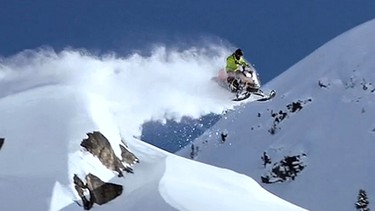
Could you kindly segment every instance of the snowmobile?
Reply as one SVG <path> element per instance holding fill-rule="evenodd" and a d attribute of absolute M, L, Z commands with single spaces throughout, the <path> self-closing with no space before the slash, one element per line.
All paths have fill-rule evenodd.
<path fill-rule="evenodd" d="M 260 82 L 259 77 L 254 67 L 243 67 L 242 74 L 249 78 L 253 80 L 254 84 L 246 83 L 237 78 L 229 77 L 225 70 L 221 69 L 218 74 L 214 79 L 219 85 L 225 88 L 236 95 L 232 100 L 235 101 L 240 101 L 244 100 L 248 98 L 252 95 L 256 96 L 256 101 L 266 101 L 272 99 L 276 95 L 276 91 L 272 90 L 267 93 L 263 92 L 260 88 L 261 86 Z"/>

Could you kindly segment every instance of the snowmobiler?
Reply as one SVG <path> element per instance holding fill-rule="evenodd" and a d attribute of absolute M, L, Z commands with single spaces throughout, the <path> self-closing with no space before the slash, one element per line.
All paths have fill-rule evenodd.
<path fill-rule="evenodd" d="M 256 84 L 254 80 L 252 79 L 252 75 L 254 71 L 254 68 L 245 60 L 243 56 L 243 52 L 241 49 L 237 49 L 234 53 L 227 57 L 226 62 L 226 66 L 225 70 L 228 75 L 228 79 L 227 77 L 228 83 L 229 83 L 235 86 L 238 86 L 238 84 L 232 84 L 236 82 L 236 79 L 244 83 L 250 88 L 250 87 L 259 88 L 259 84 Z"/>
<path fill-rule="evenodd" d="M 260 83 L 257 72 L 254 67 L 247 62 L 243 57 L 243 53 L 241 49 L 237 49 L 234 53 L 227 57 L 225 70 L 220 70 L 218 76 L 214 78 L 220 85 L 228 89 L 232 92 L 236 94 L 234 101 L 240 101 L 246 99 L 251 96 L 251 94 L 258 96 L 258 101 L 263 101 L 268 100 L 275 96 L 275 92 L 273 89 L 270 93 L 266 94 L 260 89 Z"/>

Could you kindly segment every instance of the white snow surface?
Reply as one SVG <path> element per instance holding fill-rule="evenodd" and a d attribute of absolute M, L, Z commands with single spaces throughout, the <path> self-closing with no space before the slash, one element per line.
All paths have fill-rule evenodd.
<path fill-rule="evenodd" d="M 278 94 L 271 102 L 259 103 L 248 103 L 230 112 L 199 138 L 194 141 L 195 147 L 199 147 L 199 152 L 194 159 L 209 164 L 230 169 L 250 176 L 271 192 L 293 203 L 310 210 L 328 211 L 337 210 L 343 211 L 355 209 L 359 189 L 365 190 L 369 199 L 369 208 L 374 209 L 375 189 L 375 151 L 375 44 L 373 40 L 375 36 L 375 20 L 363 24 L 339 36 L 321 47 L 315 51 L 270 82 L 264 87 L 276 89 Z M 301 155 L 306 166 L 297 176 L 294 180 L 269 184 L 262 183 L 261 177 L 269 173 L 275 163 L 280 161 L 286 156 L 294 156 Z M 292 112 L 286 105 L 301 102 L 302 109 Z M 273 162 L 264 167 L 261 158 L 265 151 Z M 176 154 L 190 157 L 190 145 Z M 221 133 L 227 134 L 225 142 L 221 143 Z M 276 129 L 273 135 L 268 131 L 272 128 Z"/>
<path fill-rule="evenodd" d="M 91 172 L 104 181 L 122 185 L 124 190 L 121 195 L 108 203 L 100 206 L 95 204 L 92 210 L 276 210 L 305 210 L 282 199 L 264 189 L 250 177 L 227 169 L 215 167 L 171 154 L 141 141 L 137 138 L 141 133 L 141 126 L 145 121 L 152 120 L 164 121 L 168 118 L 177 120 L 183 116 L 197 117 L 211 112 L 219 114 L 228 109 L 234 109 L 239 103 L 230 102 L 231 94 L 216 85 L 211 79 L 224 64 L 225 56 L 231 53 L 227 48 L 215 47 L 180 51 L 157 47 L 150 57 L 134 54 L 127 57 L 119 57 L 115 55 L 96 56 L 82 50 L 65 50 L 61 52 L 55 52 L 51 49 L 26 50 L 12 57 L 0 59 L 0 138 L 6 139 L 0 151 L 0 210 L 36 210 L 83 210 L 76 202 L 81 203 L 73 185 L 73 175 L 77 174 L 81 178 Z M 118 178 L 114 172 L 105 168 L 98 159 L 83 149 L 80 144 L 83 139 L 87 138 L 86 133 L 99 131 L 107 137 L 119 157 L 120 153 L 119 144 L 122 138 L 134 154 L 139 158 L 140 163 L 133 165 L 134 174 L 127 173 L 123 178 Z M 238 163 L 244 163 L 239 156 Z"/>

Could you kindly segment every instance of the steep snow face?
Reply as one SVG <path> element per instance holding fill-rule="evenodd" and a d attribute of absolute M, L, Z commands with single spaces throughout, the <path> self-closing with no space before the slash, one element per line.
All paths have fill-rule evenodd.
<path fill-rule="evenodd" d="M 1 197 L 0 210 L 83 210 L 82 205 L 100 210 L 216 210 L 219 205 L 221 210 L 304 210 L 266 191 L 250 178 L 232 171 L 203 164 L 173 155 L 147 144 L 136 138 L 140 133 L 140 126 L 145 120 L 153 118 L 162 121 L 167 117 L 176 118 L 187 115 L 195 117 L 203 113 L 220 112 L 237 104 L 228 101 L 229 94 L 209 81 L 217 68 L 211 65 L 223 58 L 222 54 L 205 57 L 205 53 L 197 51 L 177 52 L 168 53 L 162 49 L 149 58 L 145 58 L 138 55 L 128 58 L 99 58 L 68 50 L 58 54 L 49 51 L 25 52 L 10 58 L 4 58 L 0 64 L 0 137 L 2 141 L 0 152 L 0 193 Z M 89 197 L 105 187 L 120 187 L 109 202 L 102 204 L 103 200 Z M 141 161 L 133 166 L 121 159 L 124 152 L 122 146 L 128 149 Z M 89 139 L 86 134 L 98 131 L 106 138 L 83 144 L 83 140 Z M 118 165 L 103 162 L 103 158 L 111 158 Z M 122 167 L 119 160 L 130 173 L 121 173 Z M 191 87 L 193 81 L 202 87 Z M 95 146 L 89 147 L 91 143 L 102 143 Z M 90 150 L 98 152 L 91 155 Z M 148 73 L 152 77 L 145 77 Z M 93 137 L 99 139 L 101 135 Z"/>
<path fill-rule="evenodd" d="M 353 210 L 359 189 L 363 189 L 368 193 L 370 200 L 375 192 L 375 184 L 372 180 L 375 176 L 375 156 L 373 152 L 375 145 L 375 109 L 375 44 L 372 39 L 375 35 L 375 21 L 370 21 L 347 32 L 329 42 L 295 65 L 265 86 L 277 90 L 278 95 L 271 102 L 246 104 L 230 112 L 208 131 L 194 142 L 195 153 L 192 154 L 190 146 L 177 153 L 210 164 L 231 169 L 249 175 L 275 194 L 311 210 Z M 262 161 L 263 153 L 271 160 L 267 162 Z"/>

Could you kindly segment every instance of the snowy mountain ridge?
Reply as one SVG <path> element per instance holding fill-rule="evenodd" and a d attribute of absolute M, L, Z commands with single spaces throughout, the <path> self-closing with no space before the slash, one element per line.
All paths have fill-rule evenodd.
<path fill-rule="evenodd" d="M 186 157 L 191 157 L 195 160 L 237 171 L 253 178 L 269 191 L 309 210 L 353 210 L 360 189 L 365 190 L 369 197 L 371 208 L 371 199 L 374 195 L 375 187 L 373 182 L 375 158 L 374 153 L 375 122 L 373 118 L 375 114 L 375 83 L 375 45 L 371 38 L 375 36 L 375 21 L 370 21 L 343 34 L 329 42 L 267 84 L 265 88 L 277 89 L 278 95 L 271 102 L 261 103 L 250 103 L 230 112 L 203 135 L 194 141 L 193 146 L 189 146 L 177 153 Z M 193 147 L 196 154 L 190 153 Z"/>
<path fill-rule="evenodd" d="M 164 120 L 168 118 L 193 117 L 212 112 L 221 113 L 224 109 L 232 108 L 237 105 L 229 101 L 230 94 L 210 82 L 211 77 L 218 68 L 216 64 L 222 60 L 227 51 L 223 48 L 216 49 L 218 53 L 210 55 L 203 49 L 195 49 L 179 52 L 159 48 L 148 58 L 136 54 L 126 58 L 121 58 L 111 55 L 100 57 L 91 55 L 86 52 L 68 50 L 58 53 L 48 50 L 26 51 L 9 58 L 1 58 L 0 69 L 0 146 L 0 210 L 98 210 L 250 210 L 305 210 L 270 193 L 249 177 L 230 170 L 215 167 L 189 160 L 161 150 L 139 140 L 141 124 L 149 119 Z M 193 81 L 198 87 L 192 88 Z M 150 73 L 153 77 L 144 77 Z M 184 78 L 183 83 L 177 79 Z"/>

